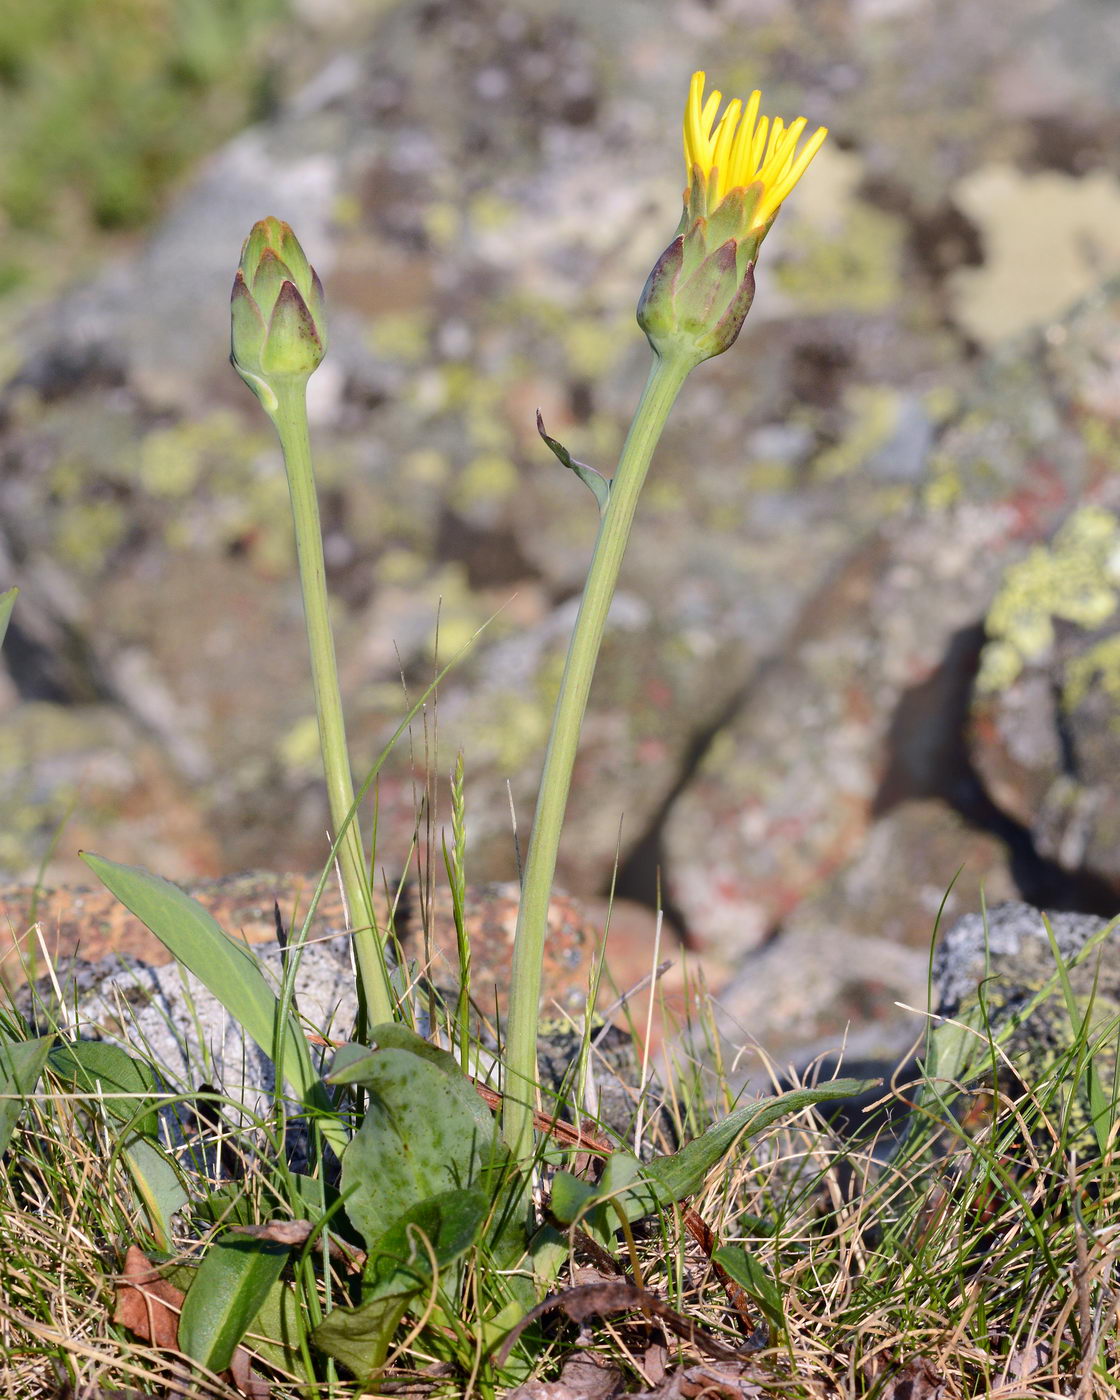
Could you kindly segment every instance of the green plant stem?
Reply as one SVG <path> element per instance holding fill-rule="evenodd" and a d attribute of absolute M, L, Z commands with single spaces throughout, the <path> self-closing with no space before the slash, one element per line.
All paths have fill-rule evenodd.
<path fill-rule="evenodd" d="M 337 855 L 352 928 L 362 1001 L 368 1025 L 393 1020 L 391 991 L 384 960 L 377 938 L 357 816 L 330 619 L 320 519 L 313 472 L 306 408 L 306 380 L 294 379 L 273 381 L 278 403 L 272 417 L 280 439 L 288 479 L 302 595 L 304 604 L 320 740 L 333 832 L 338 840 Z"/>
<path fill-rule="evenodd" d="M 532 1148 L 532 1119 L 537 1078 L 537 1035 L 544 941 L 560 839 L 582 723 L 604 629 L 642 486 L 656 445 L 683 382 L 697 361 L 683 354 L 672 359 L 656 357 L 621 453 L 599 530 L 560 685 L 543 770 L 525 868 L 512 963 L 510 1001 L 505 1051 L 503 1134 L 514 1157 L 522 1160 Z"/>

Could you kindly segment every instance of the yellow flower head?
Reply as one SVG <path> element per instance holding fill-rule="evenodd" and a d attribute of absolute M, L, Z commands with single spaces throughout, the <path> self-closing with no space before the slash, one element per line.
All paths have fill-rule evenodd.
<path fill-rule="evenodd" d="M 693 74 L 683 125 L 684 154 L 690 185 L 703 184 L 709 209 L 714 210 L 732 190 L 762 186 L 750 218 L 750 230 L 764 229 L 797 183 L 826 138 L 828 129 L 820 126 L 797 153 L 797 146 L 808 122 L 801 116 L 787 128 L 781 118 L 770 119 L 759 115 L 761 92 L 753 91 L 745 106 L 738 98 L 730 101 L 717 123 L 716 118 L 723 96 L 717 89 L 704 98 L 705 72 L 699 71 Z"/>
<path fill-rule="evenodd" d="M 705 73 L 693 74 L 683 125 L 685 157 L 689 181 L 676 237 L 655 264 L 638 303 L 637 319 L 659 357 L 680 356 L 697 363 L 727 350 L 739 334 L 755 291 L 754 269 L 760 247 L 783 200 L 790 193 L 827 137 L 827 129 L 819 128 L 797 152 L 807 121 L 800 117 L 787 128 L 781 120 L 759 116 L 760 92 L 754 92 L 746 104 L 733 99 L 716 121 L 723 96 L 716 90 L 704 98 Z"/>

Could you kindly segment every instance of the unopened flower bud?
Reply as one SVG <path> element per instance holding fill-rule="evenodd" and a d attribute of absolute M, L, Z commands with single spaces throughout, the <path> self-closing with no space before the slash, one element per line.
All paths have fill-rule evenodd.
<path fill-rule="evenodd" d="M 328 346 L 322 287 L 289 225 L 271 216 L 257 223 L 244 243 L 231 297 L 231 362 L 270 413 L 277 407 L 273 382 L 277 379 L 305 379 L 320 365 Z"/>
<path fill-rule="evenodd" d="M 796 152 L 807 121 L 800 117 L 787 129 L 782 121 L 758 116 L 760 93 L 755 90 L 745 107 L 738 99 L 729 103 L 717 125 L 716 117 L 722 98 L 717 90 L 703 101 L 704 72 L 693 75 L 684 121 L 684 149 L 689 182 L 677 236 L 653 268 L 639 301 L 637 318 L 658 355 L 684 355 L 697 363 L 725 351 L 736 339 L 754 297 L 754 265 L 760 246 L 783 200 L 792 190 L 828 134 L 822 127 Z"/>

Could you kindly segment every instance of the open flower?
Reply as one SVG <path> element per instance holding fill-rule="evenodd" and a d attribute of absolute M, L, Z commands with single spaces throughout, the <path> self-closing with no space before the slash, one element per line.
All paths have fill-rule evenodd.
<path fill-rule="evenodd" d="M 322 287 L 289 224 L 272 217 L 257 222 L 243 245 L 231 299 L 231 362 L 270 413 L 275 409 L 275 392 L 271 381 L 279 377 L 306 380 L 325 356 L 327 339 Z"/>
<path fill-rule="evenodd" d="M 715 90 L 704 99 L 705 73 L 693 74 L 683 125 L 684 152 L 688 179 L 681 222 L 675 239 L 652 270 L 639 303 L 638 320 L 658 354 L 685 353 L 697 362 L 723 352 L 735 341 L 754 296 L 753 270 L 759 247 L 781 205 L 797 183 L 828 135 L 822 126 L 797 150 L 808 122 L 800 117 L 787 128 L 782 119 L 759 115 L 761 93 L 756 90 L 745 104 L 733 99 L 717 119 L 723 95 Z"/>

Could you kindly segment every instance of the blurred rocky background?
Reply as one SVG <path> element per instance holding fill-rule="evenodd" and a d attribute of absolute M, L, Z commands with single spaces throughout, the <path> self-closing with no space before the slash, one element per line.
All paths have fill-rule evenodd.
<path fill-rule="evenodd" d="M 1111 915 L 1120 909 L 1120 285 L 1120 11 L 1111 0 L 545 0 L 43 1 L 0 19 L 0 584 L 22 588 L 0 675 L 0 873 L 9 881 L 80 879 L 82 846 L 181 880 L 251 868 L 314 869 L 326 856 L 326 821 L 282 468 L 269 428 L 226 361 L 228 292 L 243 235 L 268 212 L 291 221 L 326 282 L 332 350 L 311 386 L 317 461 L 355 768 L 371 763 L 439 665 L 476 640 L 387 763 L 379 787 L 379 861 L 392 876 L 407 863 L 427 771 L 434 773 L 437 821 L 457 748 L 465 749 L 472 879 L 515 875 L 510 792 L 524 842 L 555 685 L 597 521 L 591 497 L 537 440 L 534 411 L 575 455 L 610 472 L 647 366 L 632 307 L 680 212 L 680 108 L 694 67 L 727 94 L 763 87 L 767 110 L 827 124 L 833 134 L 765 243 L 755 307 L 734 350 L 693 375 L 659 451 L 608 632 L 571 805 L 560 878 L 574 894 L 600 897 L 612 882 L 632 906 L 666 905 L 676 938 L 705 953 L 731 1033 L 800 1057 L 848 1038 L 853 1052 L 895 1050 L 921 1028 L 895 1001 L 923 1005 L 934 920 L 1014 896 L 1049 907 Z"/>

